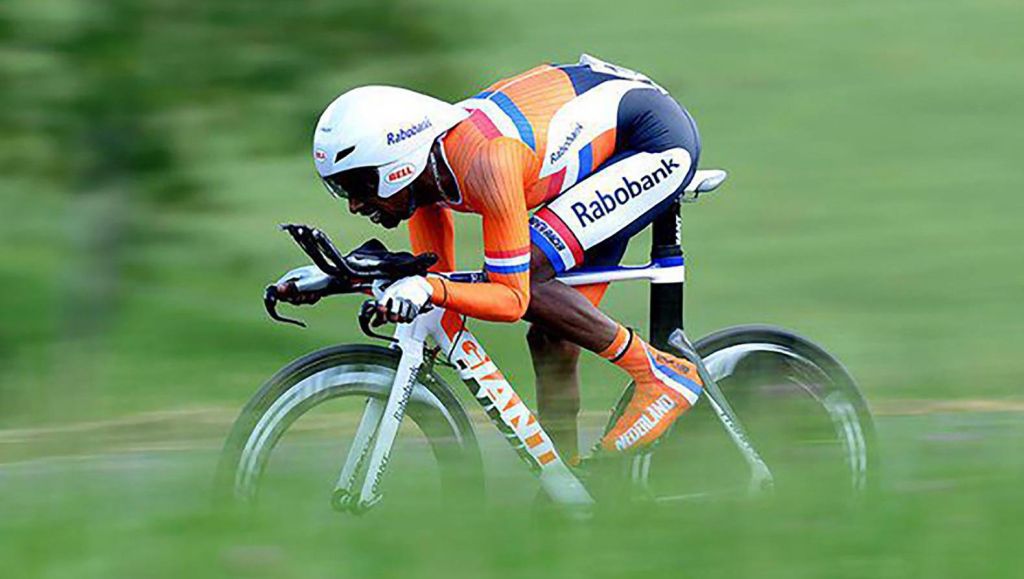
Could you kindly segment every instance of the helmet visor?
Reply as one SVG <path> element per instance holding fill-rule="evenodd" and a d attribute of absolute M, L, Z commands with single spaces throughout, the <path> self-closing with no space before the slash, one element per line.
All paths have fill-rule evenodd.
<path fill-rule="evenodd" d="M 361 199 L 377 196 L 379 181 L 379 170 L 374 167 L 362 167 L 340 172 L 322 178 L 324 185 L 333 196 L 343 199 L 354 198 Z"/>

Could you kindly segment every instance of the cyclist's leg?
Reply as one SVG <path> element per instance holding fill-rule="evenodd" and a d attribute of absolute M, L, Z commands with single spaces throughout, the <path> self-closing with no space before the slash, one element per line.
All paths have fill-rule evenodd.
<path fill-rule="evenodd" d="M 611 431 L 619 441 L 604 446 L 625 449 L 654 439 L 695 400 L 700 385 L 689 378 L 686 364 L 651 348 L 579 296 L 577 292 L 553 279 L 557 272 L 577 266 L 585 255 L 610 247 L 620 247 L 672 203 L 693 174 L 699 152 L 699 139 L 691 119 L 671 97 L 649 89 L 626 94 L 620 106 L 619 153 L 604 163 L 593 175 L 574 186 L 536 213 L 531 222 L 534 246 L 531 267 L 531 306 L 527 316 L 548 334 L 555 334 L 605 356 L 630 373 L 639 385 L 637 400 L 623 416 L 623 432 Z M 653 412 L 656 424 L 639 424 Z"/>
<path fill-rule="evenodd" d="M 545 430 L 551 437 L 559 452 L 569 464 L 575 464 L 579 458 L 578 435 L 578 416 L 580 408 L 579 379 L 577 368 L 581 348 L 577 344 L 544 330 L 540 325 L 532 324 L 526 334 L 535 374 L 538 410 L 538 417 Z M 574 288 L 596 307 L 604 296 L 608 284 L 594 284 Z"/>
<path fill-rule="evenodd" d="M 526 335 L 535 374 L 538 411 L 538 418 L 564 460 L 571 465 L 575 464 L 579 455 L 577 422 L 580 405 L 577 365 L 580 352 L 579 346 L 547 331 L 537 324 L 532 323 Z"/>
<path fill-rule="evenodd" d="M 636 383 L 630 403 L 600 443 L 604 449 L 622 451 L 654 442 L 684 412 L 696 401 L 702 385 L 693 364 L 652 348 L 630 330 L 618 324 L 594 306 L 579 292 L 555 279 L 554 268 L 543 251 L 533 247 L 531 251 L 531 299 L 526 318 L 547 333 L 556 335 L 593 351 L 626 371 Z"/>
<path fill-rule="evenodd" d="M 531 250 L 531 302 L 525 318 L 532 323 L 527 335 L 536 377 L 539 418 L 546 431 L 550 434 L 561 455 L 571 464 L 578 458 L 578 442 L 577 419 L 579 408 L 579 384 L 577 368 L 580 346 L 598 352 L 615 335 L 618 325 L 596 308 L 596 303 L 603 294 L 603 288 L 593 288 L 585 293 L 554 280 L 554 269 L 544 254 L 534 246 Z"/>

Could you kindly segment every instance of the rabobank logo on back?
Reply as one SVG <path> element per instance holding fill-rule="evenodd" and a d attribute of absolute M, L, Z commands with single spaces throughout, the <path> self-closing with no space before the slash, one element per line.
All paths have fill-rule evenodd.
<path fill-rule="evenodd" d="M 387 133 L 387 142 L 388 146 L 397 144 L 424 131 L 432 126 L 432 124 L 429 117 L 424 117 L 424 119 L 420 122 L 407 128 L 402 128 L 395 132 L 391 132 Z"/>
<path fill-rule="evenodd" d="M 550 154 L 550 162 L 555 163 L 565 155 L 574 141 L 576 140 L 583 130 L 583 126 L 579 123 L 575 123 L 573 129 L 566 137 L 558 149 Z"/>

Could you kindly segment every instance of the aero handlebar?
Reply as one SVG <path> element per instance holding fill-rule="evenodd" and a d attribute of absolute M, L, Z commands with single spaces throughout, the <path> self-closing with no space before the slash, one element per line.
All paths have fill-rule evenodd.
<path fill-rule="evenodd" d="M 300 224 L 284 224 L 280 226 L 312 261 L 318 271 L 310 267 L 294 270 L 285 278 L 265 288 L 263 299 L 266 312 L 274 320 L 306 327 L 302 321 L 281 316 L 277 312 L 278 303 L 283 302 L 295 305 L 312 304 L 329 295 L 360 293 L 371 294 L 375 282 L 389 282 L 413 275 L 425 275 L 429 267 L 437 262 L 437 256 L 432 253 L 413 255 L 407 252 L 390 252 L 378 240 L 371 240 L 346 255 L 342 255 L 326 234 L 319 229 Z M 360 311 L 360 326 L 366 334 L 375 337 L 383 337 L 370 329 L 367 311 L 372 302 L 365 303 Z"/>

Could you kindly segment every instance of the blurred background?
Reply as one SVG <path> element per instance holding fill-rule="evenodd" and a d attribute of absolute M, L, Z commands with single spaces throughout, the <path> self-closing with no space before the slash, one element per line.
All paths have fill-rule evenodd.
<path fill-rule="evenodd" d="M 793 577 L 1012 575 L 1022 561 L 1011 540 L 1022 531 L 1024 316 L 1022 129 L 1024 125 L 1024 11 L 1016 0 L 857 0 L 841 3 L 783 0 L 696 2 L 301 1 L 5 0 L 0 6 L 0 387 L 0 554 L 8 577 L 121 576 L 439 576 L 471 570 L 475 576 L 616 576 L 637 572 Z M 403 232 L 386 232 L 353 217 L 323 190 L 311 165 L 310 134 L 321 109 L 338 93 L 361 84 L 397 84 L 454 101 L 542 62 L 574 62 L 582 51 L 643 72 L 667 88 L 692 112 L 703 134 L 703 166 L 728 169 L 731 177 L 722 189 L 683 211 L 687 263 L 687 330 L 695 338 L 730 324 L 760 322 L 789 327 L 821 343 L 849 367 L 876 412 L 886 456 L 886 496 L 871 507 L 838 513 L 809 504 L 699 505 L 674 517 L 625 518 L 612 528 L 537 530 L 521 503 L 427 521 L 412 515 L 359 523 L 336 516 L 284 522 L 283 515 L 252 521 L 212 514 L 203 498 L 218 446 L 242 404 L 275 369 L 319 346 L 363 340 L 353 323 L 358 299 L 340 298 L 300 312 L 309 330 L 272 324 L 262 311 L 261 288 L 305 258 L 275 226 L 285 221 L 318 224 L 344 249 L 375 235 L 394 247 L 407 247 Z M 523 325 L 477 324 L 479 335 L 522 394 L 533 393 Z M 625 383 L 598 361 L 584 366 L 584 412 L 603 417 Z M 626 285 L 610 291 L 606 310 L 632 326 L 645 327 L 646 288 Z M 481 263 L 479 224 L 472 218 L 458 220 L 459 265 L 472 269 Z M 636 241 L 630 259 L 643 262 L 648 243 Z"/>

